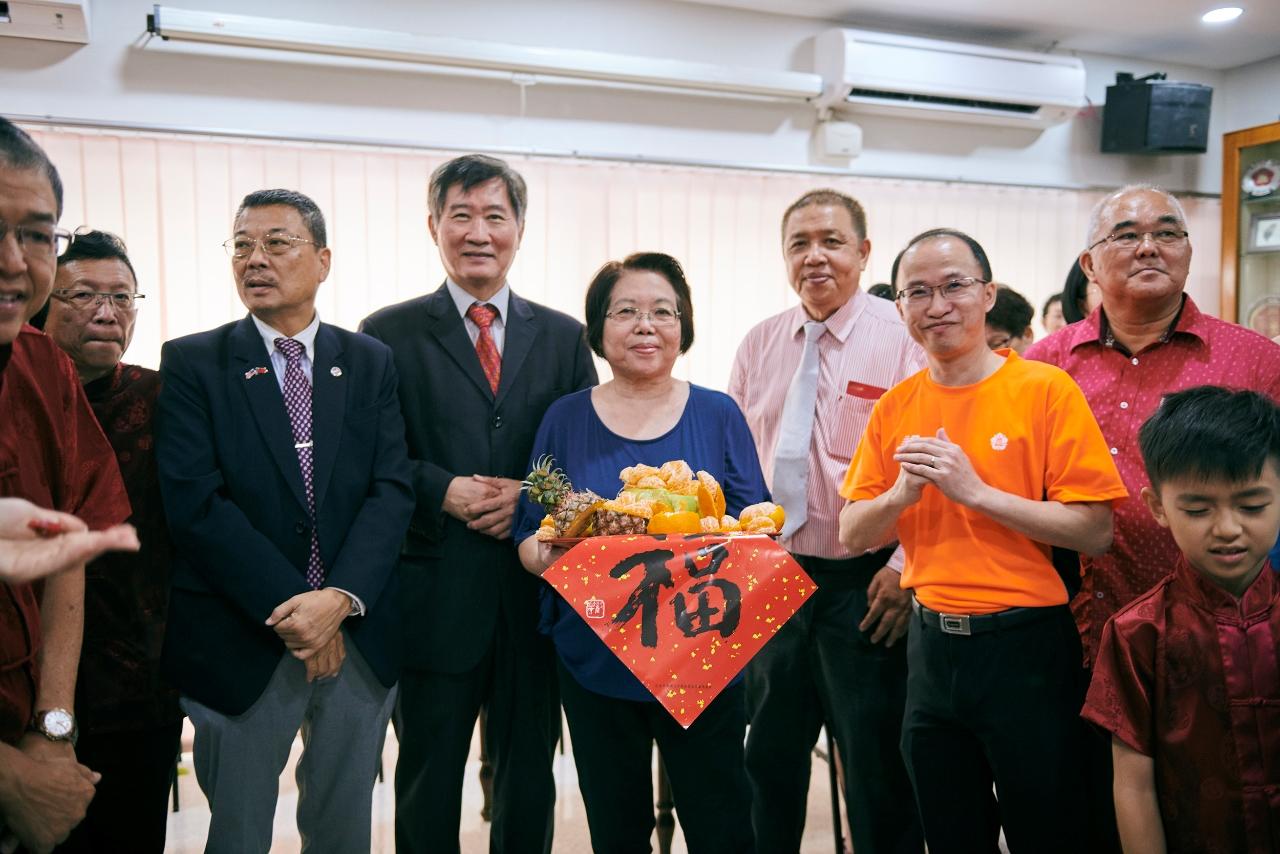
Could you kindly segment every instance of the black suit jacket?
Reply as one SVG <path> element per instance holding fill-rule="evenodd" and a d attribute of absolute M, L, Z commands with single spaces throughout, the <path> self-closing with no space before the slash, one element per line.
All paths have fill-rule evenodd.
<path fill-rule="evenodd" d="M 501 613 L 517 639 L 537 629 L 539 580 L 522 569 L 511 539 L 500 541 L 472 531 L 442 510 L 445 492 L 454 476 L 485 475 L 524 479 L 536 431 L 549 404 L 564 394 L 596 384 L 597 376 L 582 324 L 567 315 L 511 295 L 507 314 L 500 384 L 496 396 L 491 391 L 464 323 L 447 289 L 443 284 L 436 292 L 380 310 L 362 322 L 360 330 L 390 345 L 395 355 L 417 503 L 400 562 L 401 603 L 405 622 L 405 667 L 458 674 L 476 666 L 490 644 Z"/>
<path fill-rule="evenodd" d="M 226 714 L 242 714 L 261 694 L 286 647 L 265 621 L 278 604 L 309 589 L 305 576 L 312 532 L 303 481 L 282 394 L 263 341 L 250 317 L 216 329 L 167 342 L 163 347 L 156 431 L 158 468 L 165 509 L 177 553 L 163 659 L 166 676 L 182 693 Z M 360 596 L 368 612 L 344 622 L 349 636 L 383 684 L 390 686 L 398 679 L 400 645 L 394 566 L 414 504 L 394 367 L 389 349 L 370 338 L 322 323 L 316 336 L 313 369 L 314 487 L 318 533 L 327 584 Z"/>

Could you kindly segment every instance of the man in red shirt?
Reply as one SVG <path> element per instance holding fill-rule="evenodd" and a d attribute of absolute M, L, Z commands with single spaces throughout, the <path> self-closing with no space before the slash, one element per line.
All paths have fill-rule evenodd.
<path fill-rule="evenodd" d="M 1138 496 L 1149 483 L 1138 446 L 1138 430 L 1166 393 L 1208 383 L 1258 391 L 1280 401 L 1280 348 L 1257 333 L 1202 313 L 1185 290 L 1192 250 L 1182 207 L 1172 195 L 1153 187 L 1124 187 L 1101 200 L 1089 217 L 1087 247 L 1080 256 L 1082 271 L 1102 289 L 1102 305 L 1087 317 L 1029 348 L 1025 357 L 1055 364 L 1068 372 L 1081 387 L 1102 430 L 1130 496 L 1114 507 L 1114 540 L 1110 550 L 1098 557 L 1082 556 L 1083 586 L 1071 604 L 1082 637 L 1086 668 L 1092 665 L 1106 620 L 1157 583 L 1178 562 L 1179 552 L 1171 535 L 1155 521 Z M 1090 851 L 1119 851 L 1110 796 L 1110 745 L 1097 737 L 1091 743 L 1095 825 Z"/>
<path fill-rule="evenodd" d="M 34 504 L 79 516 L 90 528 L 108 527 L 129 517 L 129 505 L 113 454 L 87 403 L 72 364 L 46 336 L 24 323 L 45 303 L 52 286 L 57 251 L 68 235 L 55 225 L 61 210 L 61 184 L 47 156 L 22 130 L 0 118 L 0 413 L 0 495 L 27 499 Z M 46 579 L 41 593 L 27 583 L 0 583 L 0 826 L 0 846 L 9 847 L 15 841 L 34 851 L 47 851 L 79 821 L 93 793 L 97 775 L 75 761 L 74 691 L 81 643 L 84 575 L 82 566 Z"/>

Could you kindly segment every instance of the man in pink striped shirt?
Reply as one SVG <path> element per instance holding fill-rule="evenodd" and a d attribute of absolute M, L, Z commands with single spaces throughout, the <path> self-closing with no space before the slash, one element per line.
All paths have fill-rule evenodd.
<path fill-rule="evenodd" d="M 789 517 L 781 541 L 818 584 L 818 591 L 751 662 L 746 673 L 750 724 L 745 758 L 753 790 L 752 820 L 759 852 L 798 852 L 803 833 L 810 753 L 823 723 L 832 732 L 844 764 L 852 842 L 858 854 L 921 851 L 923 846 L 912 793 L 898 749 L 907 679 L 904 636 L 910 617 L 910 597 L 900 586 L 901 550 L 891 548 L 855 558 L 838 543 L 839 515 L 845 502 L 837 493 L 878 396 L 923 367 L 923 352 L 909 335 L 892 302 L 871 298 L 858 288 L 870 249 L 863 208 L 855 199 L 833 190 L 814 190 L 789 206 L 782 219 L 783 250 L 789 278 L 802 304 L 760 323 L 748 333 L 737 352 L 728 391 L 746 414 L 774 500 L 783 503 Z"/>

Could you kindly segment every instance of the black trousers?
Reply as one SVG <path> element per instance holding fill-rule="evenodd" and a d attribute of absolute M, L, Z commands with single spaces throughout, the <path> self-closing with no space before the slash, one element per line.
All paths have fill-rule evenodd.
<path fill-rule="evenodd" d="M 749 820 L 750 796 L 743 765 L 743 739 L 745 727 L 744 690 L 741 684 L 726 688 L 686 730 L 657 703 L 614 699 L 583 688 L 568 671 L 560 667 L 560 688 L 594 854 L 650 854 L 650 838 L 655 826 L 652 751 L 655 740 L 667 770 L 677 816 L 690 854 L 750 854 L 754 850 Z"/>
<path fill-rule="evenodd" d="M 923 851 L 923 841 L 911 789 L 899 749 L 907 680 L 906 641 L 900 639 L 892 648 L 869 642 L 870 634 L 857 628 L 868 609 L 867 586 L 889 554 L 877 559 L 831 560 L 795 554 L 796 561 L 820 583 L 817 592 L 774 636 L 747 666 L 747 690 L 750 725 L 746 748 L 746 766 L 753 793 L 752 822 L 759 851 L 777 854 L 800 851 L 811 770 L 810 753 L 825 722 L 835 739 L 844 767 L 852 846 L 858 854 L 904 854 Z"/>
<path fill-rule="evenodd" d="M 460 675 L 407 670 L 402 673 L 394 723 L 400 749 L 395 775 L 396 803 L 396 850 L 402 854 L 457 854 L 460 850 L 459 835 L 463 779 L 475 724 L 482 704 L 487 708 L 486 746 L 494 771 L 489 851 L 499 854 L 550 854 L 554 824 L 555 784 L 551 768 L 560 725 L 554 649 L 547 638 L 534 634 L 514 639 L 501 618 L 491 648 L 477 667 Z"/>
<path fill-rule="evenodd" d="M 76 757 L 80 763 L 102 775 L 84 819 L 56 851 L 75 854 L 101 854 L 105 852 L 136 852 L 140 854 L 161 854 L 165 846 L 169 791 L 180 747 L 181 721 L 172 725 L 142 730 L 82 735 L 76 747 Z"/>
<path fill-rule="evenodd" d="M 1122 854 L 1114 803 L 1113 784 L 1112 735 L 1081 718 L 1080 723 L 1085 731 L 1083 737 L 1085 746 L 1084 757 L 1086 765 L 1086 791 L 1089 802 L 1087 850 L 1092 854 Z M 1085 671 L 1086 684 L 1091 675 L 1091 671 Z"/>
<path fill-rule="evenodd" d="M 947 634 L 915 615 L 908 640 L 909 674 L 902 746 L 931 854 L 992 851 L 990 811 L 991 785 L 994 780 L 1000 820 L 1011 854 L 1076 854 L 1083 851 L 1087 804 L 1084 788 L 1082 729 L 1078 715 L 1083 701 L 1080 640 L 1067 606 L 1044 609 L 1043 618 L 1010 628 L 966 636 Z"/>

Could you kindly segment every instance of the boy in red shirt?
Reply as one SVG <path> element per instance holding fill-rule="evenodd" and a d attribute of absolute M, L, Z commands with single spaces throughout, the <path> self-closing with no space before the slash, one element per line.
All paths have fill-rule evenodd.
<path fill-rule="evenodd" d="M 1280 584 L 1266 557 L 1280 532 L 1280 407 L 1258 393 L 1203 386 L 1168 395 L 1139 432 L 1140 446 L 1151 484 L 1141 495 L 1158 523 L 1169 529 L 1183 555 L 1173 572 L 1111 619 L 1105 628 L 1083 716 L 1112 733 L 1115 806 L 1125 852 L 1272 852 L 1280 850 Z"/>

